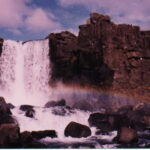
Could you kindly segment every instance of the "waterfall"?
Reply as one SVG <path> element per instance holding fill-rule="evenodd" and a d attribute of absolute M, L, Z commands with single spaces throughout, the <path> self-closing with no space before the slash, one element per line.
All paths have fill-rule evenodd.
<path fill-rule="evenodd" d="M 47 101 L 49 100 L 50 92 L 49 82 L 50 76 L 50 71 L 49 50 L 48 39 L 44 40 L 34 41 L 30 41 L 25 43 L 8 40 L 4 41 L 2 54 L 0 58 L 0 95 L 3 96 L 7 99 L 7 102 L 10 102 L 16 105 L 25 104 L 42 105 Z"/>

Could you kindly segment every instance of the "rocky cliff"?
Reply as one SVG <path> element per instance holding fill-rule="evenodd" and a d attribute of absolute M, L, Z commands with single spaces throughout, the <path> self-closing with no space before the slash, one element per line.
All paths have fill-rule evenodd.
<path fill-rule="evenodd" d="M 115 24 L 111 21 L 110 17 L 95 13 L 92 13 L 87 21 L 87 24 L 81 25 L 79 27 L 80 31 L 78 37 L 67 31 L 55 34 L 53 33 L 48 36 L 50 43 L 50 55 L 52 63 L 52 77 L 53 81 L 60 80 L 68 84 L 93 85 L 98 87 L 101 89 L 111 90 L 137 96 L 141 96 L 147 99 L 150 95 L 150 82 L 149 78 L 150 74 L 150 31 L 140 31 L 140 27 L 126 24 Z"/>

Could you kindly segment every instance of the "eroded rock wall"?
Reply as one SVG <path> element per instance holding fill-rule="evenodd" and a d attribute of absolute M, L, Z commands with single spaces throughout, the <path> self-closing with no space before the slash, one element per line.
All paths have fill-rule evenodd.
<path fill-rule="evenodd" d="M 77 37 L 69 32 L 65 32 L 53 34 L 53 33 L 48 36 L 50 40 L 50 55 L 52 63 L 52 80 L 60 80 L 66 83 L 73 83 L 83 85 L 95 85 L 101 88 L 109 89 L 136 94 L 148 97 L 150 92 L 150 82 L 149 78 L 150 74 L 150 31 L 140 31 L 140 27 L 126 24 L 115 24 L 111 21 L 109 16 L 105 16 L 97 13 L 92 13 L 86 24 L 79 26 L 79 36 Z"/>

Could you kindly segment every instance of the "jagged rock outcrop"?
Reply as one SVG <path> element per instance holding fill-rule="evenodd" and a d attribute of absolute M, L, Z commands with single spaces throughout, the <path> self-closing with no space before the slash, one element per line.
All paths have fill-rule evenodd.
<path fill-rule="evenodd" d="M 83 85 L 92 85 L 90 84 L 97 85 L 101 85 L 106 86 L 111 84 L 113 80 L 113 70 L 110 69 L 107 65 L 108 64 L 103 63 L 102 58 L 103 58 L 101 53 L 97 52 L 97 49 L 93 48 L 93 50 L 85 44 L 85 46 L 84 46 L 80 45 L 80 36 L 78 38 L 69 32 L 67 31 L 62 33 L 54 34 L 50 34 L 49 38 L 50 40 L 50 54 L 51 60 L 53 64 L 52 69 L 52 80 L 57 79 L 61 80 L 66 83 L 73 83 Z M 84 45 L 84 42 L 81 42 L 83 45 Z"/>
<path fill-rule="evenodd" d="M 126 24 L 115 24 L 111 21 L 109 16 L 105 16 L 97 13 L 92 13 L 86 24 L 79 26 L 79 36 L 77 37 L 69 32 L 65 32 L 53 34 L 53 33 L 48 36 L 50 43 L 50 55 L 52 63 L 52 79 L 64 81 L 62 82 L 67 83 L 71 83 L 71 82 L 82 85 L 95 85 L 101 88 L 117 91 L 128 94 L 134 96 L 138 95 L 143 97 L 143 99 L 147 99 L 150 95 L 150 80 L 148 80 L 150 73 L 150 31 L 140 31 L 140 27 Z"/>

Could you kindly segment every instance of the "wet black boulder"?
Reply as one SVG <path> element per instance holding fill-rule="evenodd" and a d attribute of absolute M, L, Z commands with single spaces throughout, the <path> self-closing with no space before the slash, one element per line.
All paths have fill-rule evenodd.
<path fill-rule="evenodd" d="M 116 114 L 112 114 L 96 113 L 92 113 L 89 117 L 88 121 L 90 126 L 95 127 L 102 130 L 103 131 L 111 131 L 120 129 L 123 126 L 128 126 L 128 124 L 127 117 L 123 115 Z"/>
<path fill-rule="evenodd" d="M 0 97 L 0 124 L 13 123 L 15 123 L 15 121 L 11 115 L 12 114 L 10 110 L 10 109 L 5 101 L 6 100 L 2 97 Z"/>
<path fill-rule="evenodd" d="M 18 125 L 16 124 L 2 124 L 0 127 L 0 148 L 16 148 L 20 147 L 20 140 L 19 142 L 20 138 L 20 130 Z"/>
<path fill-rule="evenodd" d="M 57 134 L 55 130 L 44 130 L 42 131 L 32 131 L 31 134 L 33 138 L 37 139 L 41 139 L 47 137 L 56 138 L 57 136 Z"/>
<path fill-rule="evenodd" d="M 30 109 L 25 112 L 25 116 L 32 118 L 34 118 L 35 114 L 35 110 L 34 109 Z"/>
<path fill-rule="evenodd" d="M 32 132 L 25 131 L 21 133 L 20 138 L 20 142 L 21 148 L 46 148 L 48 147 L 44 144 L 39 142 L 38 140 L 34 139 L 31 133 Z"/>
<path fill-rule="evenodd" d="M 118 141 L 116 142 L 124 144 L 136 143 L 138 140 L 138 136 L 137 131 L 131 128 L 124 127 L 120 128 L 120 130 L 118 132 L 117 137 L 115 137 L 114 141 Z"/>
<path fill-rule="evenodd" d="M 29 105 L 21 105 L 20 108 L 20 110 L 25 111 L 29 111 L 27 110 L 33 109 L 33 106 Z"/>
<path fill-rule="evenodd" d="M 76 138 L 87 137 L 91 135 L 91 131 L 89 127 L 85 125 L 80 124 L 75 122 L 70 122 L 65 129 L 64 133 L 66 137 L 67 135 L 67 137 L 70 136 Z"/>

